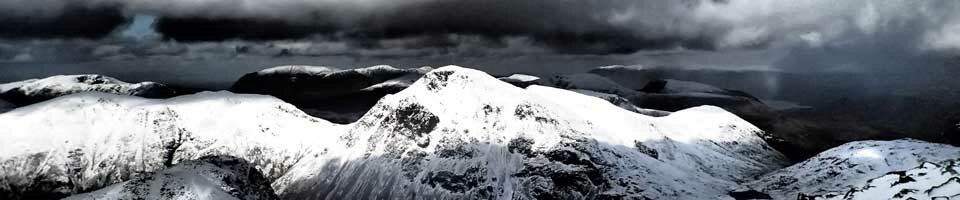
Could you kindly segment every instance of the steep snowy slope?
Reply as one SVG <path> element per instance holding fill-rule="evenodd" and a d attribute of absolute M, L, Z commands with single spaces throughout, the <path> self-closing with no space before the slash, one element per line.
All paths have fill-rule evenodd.
<path fill-rule="evenodd" d="M 810 195 L 818 195 L 830 193 L 844 193 L 852 188 L 865 183 L 870 179 L 882 176 L 890 171 L 902 171 L 918 166 L 924 162 L 931 162 L 936 163 L 947 160 L 960 158 L 960 148 L 943 144 L 930 143 L 917 140 L 894 140 L 892 141 L 866 141 L 852 142 L 821 153 L 808 160 L 763 176 L 757 180 L 743 184 L 747 188 L 766 193 L 778 199 L 795 199 L 799 193 Z"/>
<path fill-rule="evenodd" d="M 431 71 L 404 91 L 383 98 L 364 117 L 350 126 L 324 156 L 305 159 L 273 185 L 282 197 L 291 199 L 454 198 L 489 199 L 591 199 L 614 198 L 697 199 L 727 198 L 728 190 L 744 179 L 781 167 L 784 162 L 783 156 L 773 150 L 758 136 L 760 130 L 739 118 L 719 108 L 706 106 L 679 111 L 664 117 L 649 117 L 624 110 L 601 99 L 569 91 L 533 85 L 526 89 L 515 87 L 476 70 L 450 66 Z"/>
<path fill-rule="evenodd" d="M 0 195 L 0 199 L 26 199 L 52 197 L 86 191 L 129 179 L 135 175 L 153 171 L 187 160 L 207 155 L 230 155 L 248 160 L 271 180 L 281 176 L 302 158 L 316 156 L 323 153 L 323 149 L 313 148 L 317 142 L 334 141 L 340 128 L 328 122 L 308 116 L 291 105 L 269 96 L 232 94 L 227 92 L 214 93 L 203 93 L 160 100 L 100 93 L 86 93 L 67 96 L 0 114 L 0 161 Z"/>
<path fill-rule="evenodd" d="M 880 177 L 868 180 L 864 185 L 854 188 L 842 193 L 832 193 L 815 196 L 803 196 L 807 199 L 839 199 L 862 200 L 885 199 L 951 199 L 960 198 L 960 160 L 950 160 L 937 163 L 924 162 L 920 166 L 904 171 L 895 171 L 889 172 Z"/>
<path fill-rule="evenodd" d="M 407 87 L 432 68 L 427 67 L 412 69 L 400 69 L 384 65 L 363 68 L 342 70 L 327 67 L 309 66 L 279 66 L 247 74 L 242 77 L 231 87 L 231 91 L 239 93 L 264 94 L 277 97 L 293 104 L 314 116 L 320 117 L 334 122 L 345 123 L 353 122 L 361 116 L 384 95 L 395 93 Z"/>
<path fill-rule="evenodd" d="M 259 200 L 278 199 L 266 178 L 249 163 L 242 159 L 226 156 L 207 156 L 196 160 L 186 161 L 164 170 L 140 175 L 128 181 L 110 186 L 93 192 L 68 197 L 67 200 L 117 200 L 132 199 L 155 200 L 180 199 L 230 199 Z"/>
<path fill-rule="evenodd" d="M 98 92 L 154 98 L 163 98 L 175 96 L 175 90 L 162 84 L 152 82 L 130 83 L 124 82 L 111 77 L 101 75 L 89 74 L 85 75 L 62 75 L 54 76 L 42 79 L 33 79 L 22 81 L 3 84 L 0 84 L 0 98 L 16 105 L 23 106 L 47 100 L 61 96 L 83 92 Z"/>

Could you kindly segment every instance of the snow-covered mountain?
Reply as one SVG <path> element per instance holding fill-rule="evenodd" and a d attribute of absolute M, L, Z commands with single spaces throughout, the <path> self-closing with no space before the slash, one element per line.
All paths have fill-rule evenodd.
<path fill-rule="evenodd" d="M 83 92 L 100 92 L 124 95 L 137 96 L 151 98 L 163 98 L 175 96 L 176 92 L 171 88 L 159 83 L 151 82 L 129 83 L 121 81 L 111 77 L 101 75 L 89 74 L 82 75 L 63 75 L 53 76 L 41 79 L 33 79 L 9 83 L 0 84 L 0 99 L 4 100 L 19 106 L 22 106 L 48 100 L 56 97 Z"/>
<path fill-rule="evenodd" d="M 268 181 L 254 166 L 243 159 L 227 156 L 207 156 L 194 160 L 186 161 L 169 168 L 160 171 L 139 175 L 127 181 L 120 183 L 92 192 L 68 197 L 67 200 L 119 200 L 132 199 L 155 200 L 180 199 L 209 199 L 223 200 L 232 199 L 255 200 L 265 200 L 278 199 L 274 191 L 270 186 Z"/>
<path fill-rule="evenodd" d="M 891 171 L 880 177 L 868 180 L 861 186 L 855 188 L 851 188 L 844 193 L 837 192 L 814 196 L 801 196 L 801 198 L 808 199 L 833 199 L 862 200 L 885 199 L 951 199 L 960 198 L 960 160 L 949 160 L 938 163 L 925 162 L 914 168 L 903 171 Z"/>
<path fill-rule="evenodd" d="M 947 160 L 960 159 L 960 147 L 906 139 L 889 141 L 864 141 L 852 142 L 821 153 L 803 162 L 794 165 L 765 175 L 754 181 L 743 184 L 744 188 L 769 194 L 776 199 L 796 199 L 799 194 L 809 195 L 844 194 L 854 188 L 866 183 L 876 185 L 882 182 L 870 182 L 871 179 L 883 176 L 891 172 L 908 170 L 925 162 L 938 163 Z M 875 187 L 876 189 L 891 188 L 902 188 L 887 185 Z M 893 196 L 882 196 L 882 198 L 862 198 L 858 197 L 853 199 L 886 199 Z M 884 181 L 890 178 L 880 178 Z M 906 185 L 902 187 L 915 187 Z M 877 191 L 873 189 L 868 191 Z"/>
<path fill-rule="evenodd" d="M 523 74 L 514 74 L 504 77 L 498 77 L 499 80 L 506 82 L 518 87 L 525 88 L 531 85 L 539 84 L 543 84 L 541 78 L 536 76 Z"/>
<path fill-rule="evenodd" d="M 766 144 L 760 137 L 761 130 L 721 108 L 703 106 L 679 111 L 663 117 L 652 117 L 630 112 L 600 99 L 565 90 L 534 85 L 522 90 L 476 70 L 449 66 L 432 71 L 403 91 L 383 98 L 357 122 L 351 124 L 325 156 L 305 159 L 273 185 L 282 198 L 293 199 L 449 198 L 506 199 L 589 199 L 608 198 L 705 199 L 728 198 L 727 191 L 746 179 L 783 166 L 785 158 Z"/>
<path fill-rule="evenodd" d="M 400 69 L 384 65 L 363 68 L 340 70 L 335 68 L 315 66 L 282 66 L 270 68 L 244 75 L 229 90 L 238 93 L 263 94 L 274 96 L 296 105 L 301 109 L 314 116 L 340 123 L 347 123 L 355 121 L 361 116 L 381 98 L 385 95 L 395 93 L 406 88 L 432 68 L 427 67 L 412 69 Z"/>
<path fill-rule="evenodd" d="M 281 176 L 302 158 L 322 155 L 323 148 L 314 148 L 318 143 L 334 141 L 340 131 L 337 125 L 307 115 L 291 105 L 272 97 L 260 95 L 239 95 L 225 92 L 181 96 L 163 100 L 99 93 L 75 94 L 20 108 L 0 114 L 0 138 L 0 195 L 0 199 L 26 199 L 58 197 L 99 188 L 129 179 L 139 174 L 155 171 L 180 162 L 210 155 L 227 155 L 245 159 L 272 180 Z"/>

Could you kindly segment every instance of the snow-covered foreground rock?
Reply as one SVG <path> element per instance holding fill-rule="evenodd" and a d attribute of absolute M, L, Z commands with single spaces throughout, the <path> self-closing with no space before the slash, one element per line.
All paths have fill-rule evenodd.
<path fill-rule="evenodd" d="M 679 111 L 663 117 L 652 117 L 630 112 L 600 99 L 565 90 L 533 85 L 525 89 L 515 87 L 476 70 L 450 66 L 431 71 L 404 91 L 383 98 L 357 122 L 350 125 L 324 156 L 305 158 L 273 185 L 282 197 L 288 199 L 456 198 L 509 199 L 590 199 L 613 198 L 696 199 L 730 198 L 726 195 L 738 182 L 783 166 L 785 158 L 766 144 L 760 137 L 761 130 L 734 115 L 716 107 L 704 106 Z"/>
<path fill-rule="evenodd" d="M 162 84 L 153 82 L 129 83 L 121 81 L 111 77 L 101 75 L 89 74 L 83 75 L 63 75 L 53 76 L 41 79 L 33 79 L 9 83 L 0 84 L 0 99 L 4 100 L 16 105 L 21 106 L 32 104 L 51 99 L 56 97 L 83 92 L 100 92 L 124 95 L 137 96 L 151 98 L 164 98 L 176 95 L 174 90 Z"/>
<path fill-rule="evenodd" d="M 908 139 L 906 140 L 880 141 L 866 141 L 852 142 L 821 153 L 808 160 L 763 176 L 757 180 L 744 184 L 745 188 L 765 193 L 777 199 L 796 199 L 799 194 L 810 195 L 833 195 L 840 194 L 841 197 L 853 188 L 866 184 L 874 185 L 871 189 L 857 193 L 862 193 L 851 199 L 887 199 L 894 196 L 885 196 L 888 189 L 922 187 L 925 182 L 899 186 L 884 185 L 884 181 L 889 181 L 890 177 L 883 176 L 896 171 L 903 171 L 919 166 L 924 162 L 939 163 L 943 161 L 960 158 L 960 148 L 949 145 L 932 143 Z M 939 180 L 943 176 L 924 176 L 933 182 L 945 183 Z M 934 166 L 926 164 L 921 168 L 941 168 L 941 166 Z M 882 176 L 887 177 L 873 181 L 869 180 Z M 947 179 L 954 175 L 945 174 Z M 876 195 L 881 196 L 869 196 L 865 194 Z"/>
<path fill-rule="evenodd" d="M 119 200 L 132 199 L 155 200 L 178 199 L 209 199 L 223 200 L 230 199 L 261 200 L 278 199 L 266 178 L 249 163 L 242 159 L 226 156 L 210 156 L 180 163 L 173 167 L 156 172 L 140 175 L 128 181 L 110 186 L 93 192 L 68 197 L 67 200 Z"/>
<path fill-rule="evenodd" d="M 0 199 L 24 199 L 51 198 L 99 188 L 126 180 L 139 174 L 155 171 L 180 162 L 208 155 L 228 155 L 245 159 L 272 180 L 281 176 L 301 159 L 320 155 L 324 151 L 315 144 L 334 140 L 340 132 L 337 125 L 308 116 L 293 106 L 273 97 L 258 95 L 240 95 L 221 92 L 217 93 L 203 93 L 160 100 L 100 93 L 88 93 L 71 95 L 13 110 L 0 115 L 0 165 Z"/>
<path fill-rule="evenodd" d="M 832 193 L 815 196 L 804 196 L 805 199 L 841 199 L 862 200 L 885 199 L 951 199 L 960 198 L 960 160 L 949 160 L 938 163 L 933 163 L 925 162 L 918 166 L 904 171 L 891 171 L 880 177 L 868 180 L 864 185 L 854 188 L 842 193 Z"/>

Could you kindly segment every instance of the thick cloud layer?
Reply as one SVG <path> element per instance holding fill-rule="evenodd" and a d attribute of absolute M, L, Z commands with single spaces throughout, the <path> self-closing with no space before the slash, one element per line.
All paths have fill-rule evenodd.
<path fill-rule="evenodd" d="M 915 41 L 910 45 L 921 48 L 940 49 L 960 47 L 960 37 L 954 36 L 960 26 L 959 2 L 946 0 L 896 1 L 851 0 L 847 1 L 816 0 L 808 1 L 774 0 L 691 0 L 672 1 L 650 0 L 539 0 L 526 1 L 504 0 L 173 0 L 9 0 L 0 2 L 0 18 L 11 24 L 23 24 L 25 19 L 53 19 L 46 22 L 62 25 L 74 23 L 70 19 L 102 15 L 109 16 L 113 7 L 127 14 L 148 13 L 160 16 L 159 29 L 165 37 L 182 41 L 214 41 L 232 39 L 264 40 L 305 38 L 316 35 L 362 43 L 372 40 L 452 34 L 492 38 L 513 37 L 527 37 L 537 44 L 553 48 L 562 53 L 628 53 L 644 49 L 667 49 L 679 47 L 693 49 L 755 48 L 803 43 L 817 46 L 859 37 L 905 36 Z M 32 32 L 21 31 L 5 35 L 59 35 L 43 33 L 59 31 L 38 29 Z M 103 12 L 78 16 L 70 14 L 83 9 L 108 9 Z M 85 22 L 111 24 L 113 18 L 89 18 Z M 112 27 L 94 26 L 77 32 L 102 32 Z"/>
<path fill-rule="evenodd" d="M 343 66 L 351 64 L 391 64 L 403 66 L 480 63 L 517 67 L 516 71 L 551 71 L 557 61 L 573 61 L 583 69 L 610 64 L 764 69 L 806 73 L 841 71 L 863 73 L 904 74 L 906 82 L 924 81 L 926 85 L 938 84 L 950 76 L 960 75 L 956 66 L 960 47 L 960 1 L 946 0 L 897 1 L 893 0 L 813 0 L 805 1 L 781 0 L 528 0 L 189 0 L 0 0 L 0 21 L 5 25 L 0 31 L 0 64 L 103 62 L 190 64 L 249 58 L 277 64 L 310 64 Z M 129 31 L 117 19 L 143 15 L 155 16 L 157 36 L 166 39 L 129 39 L 122 36 Z M 331 58 L 339 57 L 330 62 L 310 61 Z"/>
<path fill-rule="evenodd" d="M 13 38 L 17 39 L 38 38 L 55 38 L 59 37 L 80 38 L 100 38 L 108 35 L 117 27 L 125 23 L 126 19 L 120 11 L 112 8 L 73 8 L 64 10 L 54 16 L 33 16 L 14 14 L 16 15 L 8 15 L 0 14 L 0 38 Z M 3 2 L 0 5 L 5 6 Z M 1 12 L 6 9 L 0 9 Z"/>

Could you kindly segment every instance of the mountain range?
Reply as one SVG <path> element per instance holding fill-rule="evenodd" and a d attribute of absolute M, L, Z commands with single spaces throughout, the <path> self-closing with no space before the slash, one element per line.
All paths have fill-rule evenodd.
<path fill-rule="evenodd" d="M 68 76 L 30 81 L 43 87 L 27 87 L 27 82 L 0 85 L 5 91 L 42 91 L 47 100 L 25 105 L 10 101 L 19 108 L 0 113 L 0 136 L 0 199 L 128 199 L 136 197 L 146 199 L 672 199 L 831 198 L 850 199 L 960 197 L 955 160 L 960 158 L 960 148 L 917 140 L 871 140 L 848 143 L 798 160 L 786 153 L 784 132 L 765 131 L 749 113 L 777 112 L 756 98 L 744 93 L 681 80 L 655 80 L 636 90 L 596 74 L 577 74 L 543 78 L 519 74 L 497 78 L 480 71 L 454 66 L 436 68 L 398 69 L 387 66 L 348 70 L 301 66 L 283 66 L 245 75 L 229 92 L 207 92 L 173 97 L 143 95 L 127 83 L 104 86 L 106 82 Z M 337 110 L 337 105 L 369 104 Z M 271 93 L 266 95 L 237 93 Z"/>

